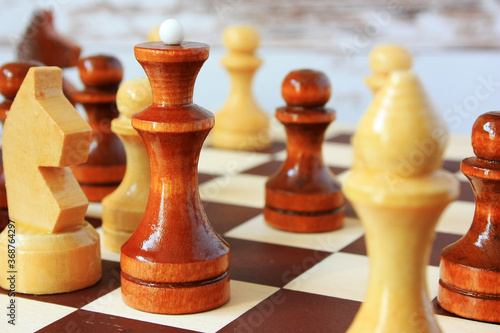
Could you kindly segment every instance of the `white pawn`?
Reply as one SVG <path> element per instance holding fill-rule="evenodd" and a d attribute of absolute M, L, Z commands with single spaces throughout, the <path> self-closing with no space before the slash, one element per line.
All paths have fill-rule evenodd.
<path fill-rule="evenodd" d="M 142 219 L 148 199 L 150 186 L 150 170 L 148 156 L 143 141 L 131 124 L 131 115 L 152 104 L 152 93 L 148 79 L 144 77 L 127 81 L 122 84 L 117 93 L 117 106 L 120 113 L 120 117 L 113 119 L 111 125 L 112 131 L 117 134 L 123 143 L 126 152 L 127 162 L 126 172 L 120 185 L 114 192 L 104 198 L 102 202 L 103 211 L 102 215 L 104 239 L 104 245 L 111 250 L 119 252 L 122 245 L 133 233 Z"/>
<path fill-rule="evenodd" d="M 259 107 L 252 94 L 252 80 L 255 72 L 262 62 L 254 53 L 260 42 L 260 38 L 256 28 L 245 26 L 232 26 L 225 29 L 223 36 L 224 45 L 228 48 L 229 52 L 222 60 L 222 64 L 226 67 L 231 77 L 231 90 L 225 105 L 215 114 L 216 122 L 211 134 L 211 144 L 216 147 L 230 149 L 251 150 L 262 149 L 270 146 L 272 138 L 269 131 L 270 121 L 268 116 Z"/>

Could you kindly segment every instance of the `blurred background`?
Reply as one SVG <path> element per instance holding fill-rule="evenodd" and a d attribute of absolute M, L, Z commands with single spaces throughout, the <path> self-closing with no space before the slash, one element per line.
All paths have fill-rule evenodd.
<path fill-rule="evenodd" d="M 145 75 L 133 55 L 133 46 L 146 40 L 148 32 L 167 18 L 177 18 L 184 26 L 187 39 L 211 44 L 211 56 L 200 72 L 195 91 L 195 103 L 215 112 L 223 105 L 229 90 L 229 78 L 219 59 L 226 53 L 221 40 L 223 28 L 233 24 L 251 24 L 261 32 L 261 45 L 256 54 L 263 59 L 263 64 L 256 74 L 253 87 L 255 98 L 266 112 L 273 114 L 276 107 L 283 105 L 280 90 L 281 82 L 289 71 L 301 68 L 310 68 L 324 71 L 329 77 L 333 86 L 333 94 L 328 106 L 336 109 L 339 122 L 355 125 L 371 101 L 371 93 L 362 80 L 369 75 L 368 54 L 375 45 L 395 42 L 406 47 L 414 54 L 414 67 L 437 110 L 441 112 L 451 131 L 458 134 L 469 135 L 473 121 L 482 113 L 500 109 L 500 0 L 388 0 L 273 0 L 168 0 L 164 1 L 142 0 L 58 0 L 22 1 L 0 0 L 0 63 L 16 60 L 15 48 L 37 8 L 53 10 L 56 29 L 62 34 L 82 46 L 82 56 L 109 54 L 116 56 L 123 62 L 126 79 Z M 80 85 L 76 69 L 67 69 L 64 74 L 76 85 Z"/>

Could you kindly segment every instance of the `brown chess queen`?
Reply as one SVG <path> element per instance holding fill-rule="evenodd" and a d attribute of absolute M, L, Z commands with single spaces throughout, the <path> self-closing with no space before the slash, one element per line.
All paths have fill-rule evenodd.
<path fill-rule="evenodd" d="M 177 45 L 166 45 L 159 41 L 136 45 L 135 50 L 136 58 L 143 67 L 150 81 L 153 97 L 152 105 L 133 116 L 132 125 L 142 137 L 149 155 L 151 170 L 151 189 L 144 216 L 135 233 L 121 248 L 121 287 L 124 301 L 132 307 L 148 312 L 172 314 L 201 312 L 220 306 L 229 300 L 229 246 L 213 229 L 206 216 L 199 194 L 198 185 L 197 164 L 203 142 L 214 125 L 214 117 L 212 113 L 192 103 L 194 83 L 199 70 L 209 55 L 209 46 L 201 43 L 187 42 Z"/>

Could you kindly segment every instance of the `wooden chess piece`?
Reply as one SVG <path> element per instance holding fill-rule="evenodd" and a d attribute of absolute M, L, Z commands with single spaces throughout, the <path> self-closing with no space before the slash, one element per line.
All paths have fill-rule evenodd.
<path fill-rule="evenodd" d="M 232 26 L 225 29 L 223 36 L 224 45 L 229 49 L 229 54 L 222 58 L 222 63 L 229 72 L 231 79 L 231 90 L 225 104 L 216 114 L 216 124 L 210 137 L 211 143 L 214 147 L 230 149 L 253 150 L 263 149 L 271 145 L 272 138 L 269 131 L 270 123 L 269 117 L 260 108 L 253 97 L 251 87 L 254 74 L 262 62 L 254 53 L 260 42 L 259 34 L 254 28 L 246 26 Z"/>
<path fill-rule="evenodd" d="M 98 202 L 117 188 L 124 176 L 126 167 L 126 157 L 123 145 L 118 138 L 111 130 L 111 121 L 119 115 L 116 105 L 116 93 L 123 76 L 123 69 L 119 60 L 111 56 L 98 55 L 80 59 L 78 66 L 81 79 L 87 88 L 73 95 L 75 101 L 83 105 L 87 114 L 89 123 L 93 131 L 93 138 L 88 159 L 86 163 L 78 165 L 72 167 L 74 173 L 89 201 Z"/>
<path fill-rule="evenodd" d="M 366 244 L 370 262 L 370 275 L 366 297 L 348 332 L 440 332 L 432 311 L 426 288 L 426 268 L 434 235 L 434 228 L 442 212 L 448 204 L 458 196 L 459 184 L 453 175 L 441 169 L 443 152 L 447 141 L 447 133 L 444 123 L 431 108 L 417 77 L 409 71 L 395 71 L 390 76 L 375 98 L 360 122 L 352 141 L 356 162 L 345 179 L 344 192 L 353 205 L 365 229 Z"/>
<path fill-rule="evenodd" d="M 97 282 L 101 276 L 101 265 L 99 235 L 90 224 L 84 220 L 88 202 L 68 166 L 86 161 L 91 140 L 91 129 L 62 93 L 62 70 L 54 67 L 32 67 L 28 72 L 10 109 L 5 125 L 3 140 L 3 157 L 9 213 L 11 221 L 0 235 L 0 287 L 8 289 L 10 285 L 6 277 L 15 274 L 15 292 L 38 294 L 47 294 L 67 292 L 87 287 Z"/>
<path fill-rule="evenodd" d="M 370 53 L 369 60 L 370 67 L 373 72 L 373 76 L 365 78 L 365 84 L 375 93 L 382 87 L 392 71 L 399 70 L 407 70 L 411 69 L 413 60 L 411 55 L 407 49 L 399 45 L 388 44 L 386 45 L 381 45 L 374 48 Z"/>
<path fill-rule="evenodd" d="M 132 127 L 131 120 L 132 115 L 148 106 L 152 103 L 151 87 L 147 78 L 139 78 L 124 82 L 120 87 L 117 94 L 117 106 L 121 116 L 112 120 L 111 127 L 123 143 L 127 157 L 127 167 L 123 180 L 116 190 L 102 200 L 102 225 L 104 237 L 104 245 L 114 251 L 119 252 L 122 245 L 128 240 L 139 224 L 144 214 L 150 189 L 150 170 L 148 156 L 143 142 L 136 130 Z"/>
<path fill-rule="evenodd" d="M 461 169 L 471 183 L 475 193 L 476 203 L 475 213 L 471 227 L 464 237 L 442 250 L 440 265 L 440 277 L 438 293 L 438 302 L 443 308 L 460 316 L 477 320 L 500 323 L 500 213 L 498 206 L 500 191 L 500 141 L 498 135 L 500 131 L 500 112 L 490 112 L 480 116 L 473 125 L 472 134 L 472 145 L 476 157 L 465 158 L 461 164 Z"/>
<path fill-rule="evenodd" d="M 279 171 L 266 182 L 266 204 L 264 208 L 264 216 L 267 223 L 272 226 L 279 229 L 296 232 L 318 232 L 334 230 L 342 227 L 344 219 L 345 200 L 341 190 L 341 186 L 332 173 L 323 163 L 322 154 L 322 146 L 326 129 L 335 118 L 335 111 L 324 107 L 331 95 L 331 85 L 326 75 L 321 72 L 310 70 L 298 70 L 288 74 L 282 83 L 282 94 L 288 106 L 277 108 L 276 117 L 285 127 L 288 139 L 287 150 L 287 157 Z"/>
<path fill-rule="evenodd" d="M 42 65 L 40 63 L 33 61 L 28 61 L 26 62 L 15 62 L 4 64 L 0 69 L 0 92 L 4 97 L 4 101 L 0 103 L 0 124 L 4 125 L 7 114 L 20 87 L 30 67 Z M 7 200 L 5 184 L 5 178 L 3 170 L 2 155 L 1 145 L 0 147 L 0 231 L 6 227 L 9 221 Z"/>
<path fill-rule="evenodd" d="M 200 312 L 223 305 L 229 298 L 229 246 L 213 229 L 206 216 L 199 194 L 197 179 L 197 163 L 203 142 L 214 124 L 213 114 L 193 103 L 193 92 L 196 76 L 209 54 L 209 45 L 195 42 L 172 43 L 162 42 L 149 42 L 135 46 L 135 56 L 144 69 L 151 84 L 153 99 L 152 105 L 132 117 L 132 125 L 142 137 L 149 155 L 151 170 L 151 188 L 144 216 L 136 231 L 121 249 L 121 283 L 122 297 L 127 304 L 137 309 L 149 312 L 175 314 Z"/>
<path fill-rule="evenodd" d="M 46 10 L 40 10 L 35 12 L 31 22 L 21 40 L 17 46 L 17 56 L 20 61 L 36 60 L 48 66 L 56 66 L 61 68 L 72 67 L 76 66 L 80 56 L 81 48 L 71 40 L 62 36 L 55 30 L 53 20 L 53 12 Z"/>

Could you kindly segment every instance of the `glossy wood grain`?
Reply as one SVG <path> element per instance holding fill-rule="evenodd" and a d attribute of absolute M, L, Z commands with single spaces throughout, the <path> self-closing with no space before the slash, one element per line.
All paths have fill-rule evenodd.
<path fill-rule="evenodd" d="M 344 199 L 339 182 L 334 178 L 330 170 L 324 165 L 322 157 L 322 146 L 326 129 L 335 118 L 335 111 L 324 107 L 330 97 L 331 89 L 329 80 L 323 73 L 310 70 L 298 70 L 290 73 L 284 80 L 282 86 L 282 94 L 288 106 L 277 109 L 276 114 L 277 119 L 285 125 L 287 136 L 287 157 L 280 169 L 276 174 L 270 177 L 266 184 L 266 204 L 264 210 L 264 214 L 267 224 L 279 229 L 296 232 L 318 232 L 338 229 L 343 226 L 344 212 Z"/>
<path fill-rule="evenodd" d="M 78 66 L 80 77 L 86 88 L 73 95 L 74 100 L 85 108 L 89 123 L 93 131 L 93 137 L 87 162 L 73 167 L 73 171 L 89 201 L 98 202 L 117 188 L 124 176 L 126 167 L 126 157 L 123 145 L 116 135 L 111 130 L 111 121 L 119 115 L 116 105 L 116 93 L 123 76 L 123 69 L 118 59 L 111 56 L 99 55 L 80 59 Z"/>
<path fill-rule="evenodd" d="M 478 320 L 494 322 L 500 322 L 500 212 L 497 207 L 500 200 L 500 151 L 499 147 L 500 119 L 500 112 L 490 112 L 480 116 L 476 121 L 472 130 L 472 144 L 476 157 L 465 158 L 461 164 L 461 169 L 471 183 L 475 193 L 476 208 L 472 224 L 468 232 L 460 240 L 444 249 L 441 254 L 438 302 L 445 309 L 461 316 Z"/>
<path fill-rule="evenodd" d="M 220 306 L 229 300 L 229 248 L 226 242 L 214 231 L 205 214 L 199 194 L 197 180 L 197 167 L 199 155 L 203 142 L 214 124 L 214 117 L 212 113 L 192 103 L 194 83 L 199 70 L 209 55 L 209 46 L 201 43 L 186 42 L 180 45 L 165 45 L 161 41 L 136 45 L 135 50 L 136 57 L 148 76 L 152 88 L 153 104 L 132 117 L 132 124 L 142 137 L 149 155 L 151 171 L 151 188 L 144 217 L 132 237 L 121 248 L 121 283 L 123 299 L 128 305 L 147 312 L 175 314 L 200 312 Z"/>

